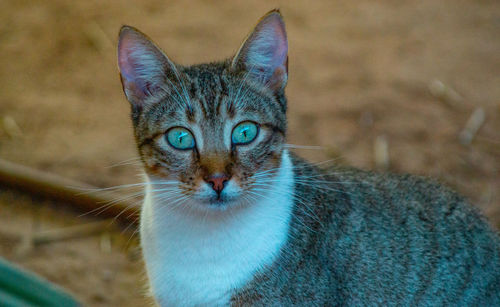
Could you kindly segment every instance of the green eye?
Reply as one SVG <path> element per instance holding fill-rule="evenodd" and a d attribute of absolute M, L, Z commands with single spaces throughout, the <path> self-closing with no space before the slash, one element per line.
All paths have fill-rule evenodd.
<path fill-rule="evenodd" d="M 166 138 L 169 144 L 173 147 L 180 150 L 185 150 L 194 148 L 195 144 L 195 140 L 193 136 L 190 131 L 185 128 L 179 127 L 175 127 L 167 131 Z"/>
<path fill-rule="evenodd" d="M 235 145 L 242 145 L 247 144 L 253 141 L 256 137 L 258 135 L 259 129 L 256 123 L 248 121 L 246 121 L 239 124 L 233 129 L 232 136 L 232 143 Z"/>

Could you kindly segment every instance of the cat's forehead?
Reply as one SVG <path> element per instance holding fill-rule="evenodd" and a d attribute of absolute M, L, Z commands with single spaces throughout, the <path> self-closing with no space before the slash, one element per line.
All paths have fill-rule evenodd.
<path fill-rule="evenodd" d="M 271 93 L 267 93 L 263 90 L 261 85 L 252 86 L 247 74 L 243 72 L 232 71 L 229 67 L 229 61 L 193 65 L 179 68 L 180 78 L 175 77 L 172 83 L 174 89 L 169 91 L 168 95 L 165 98 L 165 103 L 171 103 L 173 110 L 177 110 L 181 114 L 186 112 L 188 119 L 210 120 L 213 116 L 220 120 L 220 116 L 234 117 L 239 113 L 246 113 L 250 115 L 253 113 L 262 113 L 264 115 L 277 112 L 277 110 L 270 110 L 274 99 Z M 172 100 L 183 103 L 172 103 Z M 189 113 L 196 115 L 191 117 Z"/>
<path fill-rule="evenodd" d="M 194 114 L 200 115 L 201 112 L 206 119 L 219 115 L 225 111 L 223 107 L 224 101 L 228 97 L 234 92 L 233 85 L 235 77 L 228 72 L 223 64 L 201 64 L 189 67 L 183 70 L 184 84 L 180 84 L 186 88 L 190 106 Z"/>
<path fill-rule="evenodd" d="M 244 73 L 240 73 L 233 71 L 229 68 L 230 62 L 226 61 L 220 62 L 194 65 L 182 68 L 182 74 L 184 86 L 189 89 L 189 96 L 193 99 L 203 100 L 209 102 L 208 106 L 217 109 L 216 100 L 226 97 L 237 98 L 239 92 L 240 95 L 242 90 L 245 86 Z"/>
<path fill-rule="evenodd" d="M 213 81 L 213 79 L 217 78 L 223 75 L 229 74 L 229 65 L 230 65 L 229 61 L 223 61 L 221 62 L 205 63 L 192 65 L 188 66 L 185 66 L 178 68 L 183 74 L 191 79 L 191 80 L 200 82 L 205 81 Z"/>

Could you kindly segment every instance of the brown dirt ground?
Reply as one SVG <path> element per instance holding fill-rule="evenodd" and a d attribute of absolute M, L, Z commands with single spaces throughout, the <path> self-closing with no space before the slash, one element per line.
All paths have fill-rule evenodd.
<path fill-rule="evenodd" d="M 102 187 L 139 181 L 135 166 L 108 167 L 136 156 L 129 116 L 129 107 L 122 94 L 115 59 L 116 34 L 123 23 L 137 26 L 160 44 L 173 60 L 186 64 L 220 59 L 232 54 L 259 17 L 271 8 L 280 7 L 287 23 L 290 44 L 289 115 L 289 143 L 322 146 L 322 150 L 299 150 L 300 154 L 315 161 L 341 157 L 340 162 L 367 169 L 374 168 L 374 140 L 382 134 L 388 140 L 391 171 L 429 175 L 443 180 L 466 195 L 498 224 L 500 217 L 500 2 L 492 0 L 356 1 L 143 1 L 21 1 L 7 0 L 0 3 L 0 157 Z M 0 240 L 0 254 L 70 289 L 89 306 L 142 306 L 141 262 L 128 256 L 130 244 L 120 243 L 119 229 L 111 232 L 113 250 L 105 254 L 99 247 L 100 237 L 50 244 L 21 257 L 14 250 L 14 242 Z M 85 222 L 74 214 L 29 196 L 0 190 L 0 228 L 21 231 L 36 219 L 42 228 L 57 228 L 68 224 Z M 458 140 L 459 133 L 476 107 L 484 107 L 487 119 L 470 146 L 462 146 Z M 431 94 L 428 86 L 436 79 L 459 93 L 462 99 L 454 101 Z M 8 123 L 16 121 L 22 135 L 18 136 Z"/>

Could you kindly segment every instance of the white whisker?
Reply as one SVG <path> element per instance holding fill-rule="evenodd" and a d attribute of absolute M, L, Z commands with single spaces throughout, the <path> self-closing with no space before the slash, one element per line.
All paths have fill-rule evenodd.
<path fill-rule="evenodd" d="M 284 146 L 285 148 L 298 149 L 304 149 L 319 150 L 323 150 L 324 148 L 323 146 L 309 145 L 301 145 L 289 144 L 285 144 Z"/>

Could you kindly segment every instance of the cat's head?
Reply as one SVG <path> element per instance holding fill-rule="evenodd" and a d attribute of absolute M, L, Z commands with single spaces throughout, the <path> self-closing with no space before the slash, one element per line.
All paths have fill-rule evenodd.
<path fill-rule="evenodd" d="M 235 56 L 223 62 L 186 66 L 181 66 L 174 63 L 146 36 L 132 27 L 123 26 L 119 34 L 118 60 L 124 93 L 132 106 L 132 116 L 138 148 L 147 174 L 151 182 L 157 183 L 154 188 L 167 193 L 158 193 L 166 203 L 189 199 L 208 208 L 223 208 L 252 198 L 252 190 L 262 190 L 279 168 L 284 147 L 286 128 L 286 102 L 284 91 L 287 80 L 287 39 L 283 21 L 278 11 L 271 11 L 263 17 L 241 46 Z"/>

